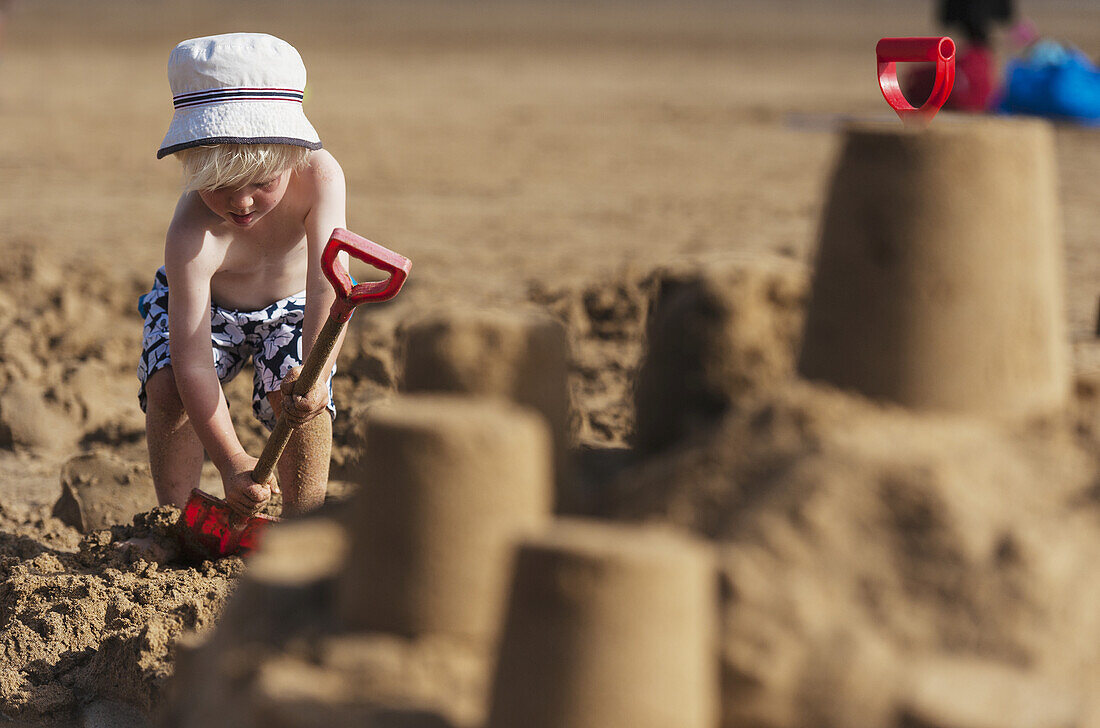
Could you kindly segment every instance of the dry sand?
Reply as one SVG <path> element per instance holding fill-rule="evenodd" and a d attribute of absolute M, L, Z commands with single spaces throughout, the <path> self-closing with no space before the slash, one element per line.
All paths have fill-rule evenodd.
<path fill-rule="evenodd" d="M 100 452 L 141 468 L 146 455 L 134 373 L 141 336 L 134 300 L 150 283 L 178 186 L 176 163 L 153 158 L 172 111 L 164 70 L 170 47 L 186 37 L 239 30 L 272 32 L 298 46 L 310 70 L 307 113 L 349 177 L 349 227 L 414 259 L 414 275 L 398 300 L 356 314 L 340 363 L 332 491 L 344 493 L 363 435 L 363 415 L 396 386 L 396 327 L 426 308 L 492 305 L 548 309 L 567 324 L 573 348 L 571 378 L 585 485 L 604 481 L 634 431 L 630 383 L 641 357 L 645 312 L 658 267 L 784 259 L 793 266 L 811 263 L 840 117 L 886 118 L 873 73 L 873 45 L 880 36 L 934 34 L 930 4 L 894 2 L 498 2 L 209 2 L 25 0 L 14 5 L 0 50 L 0 442 L 0 714 L 33 726 L 143 718 L 155 705 L 181 639 L 209 630 L 228 595 L 240 562 L 159 564 L 117 552 L 111 544 L 135 533 L 163 530 L 156 513 L 135 525 L 83 535 L 51 516 L 64 464 L 79 453 Z M 1075 583 L 1065 571 L 1052 585 L 1019 564 L 1047 560 L 1075 564 L 1092 553 L 1096 492 L 1085 487 L 1097 430 L 1091 375 L 1100 371 L 1096 333 L 1099 135 L 1095 131 L 1060 125 L 1055 138 L 1068 272 L 1066 310 L 1081 408 L 1043 429 L 995 433 L 960 423 L 915 424 L 904 415 L 813 389 L 749 397 L 720 428 L 586 501 L 615 518 L 669 520 L 710 538 L 741 543 L 724 567 L 731 607 L 724 651 L 726 718 L 780 725 L 846 723 L 819 696 L 860 691 L 824 667 L 844 659 L 873 676 L 875 662 L 937 643 L 1073 685 L 1066 675 L 1095 675 L 1095 658 L 1051 653 L 1074 638 L 1045 620 Z M 1020 2 L 1042 31 L 1100 55 L 1100 10 L 1088 2 Z M 827 630 L 764 577 L 784 564 L 812 603 L 847 609 L 860 592 L 853 639 Z M 820 522 L 858 530 L 872 523 L 924 541 L 886 545 L 865 565 L 836 532 L 792 527 Z M 959 483 L 1002 476 L 1018 497 L 1007 510 L 969 503 Z M 925 675 L 961 670 L 980 685 L 1033 685 L 1016 673 L 933 662 L 943 656 L 933 649 Z M 229 390 L 245 445 L 258 452 L 261 436 L 248 414 L 246 376 Z M 904 701 L 914 725 L 933 723 L 922 677 Z M 462 677 L 454 723 L 475 725 L 479 712 Z M 1063 498 L 1056 507 L 1030 500 L 1027 486 L 1046 478 Z M 423 679 L 423 649 L 388 646 Z M 828 578 L 814 551 L 841 557 L 840 587 Z M 850 482 L 868 483 L 875 496 L 853 504 L 842 496 Z M 925 443 L 916 453 L 893 453 L 890 436 Z M 1000 600 L 1015 606 L 1005 621 L 982 621 Z M 805 684 L 806 665 L 842 682 Z M 1064 523 L 1067 533 L 1053 552 L 1038 546 Z M 218 493 L 217 475 L 208 469 L 204 483 Z M 722 489 L 731 482 L 757 483 L 757 488 Z M 958 567 L 944 576 L 936 555 Z M 1094 627 L 1081 613 L 1066 623 Z M 415 688 L 438 697 L 439 685 Z"/>

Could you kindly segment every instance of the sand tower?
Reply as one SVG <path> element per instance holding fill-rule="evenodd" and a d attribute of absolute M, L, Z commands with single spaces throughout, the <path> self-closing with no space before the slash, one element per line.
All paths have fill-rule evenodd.
<path fill-rule="evenodd" d="M 658 275 L 646 322 L 645 355 L 639 369 L 634 394 L 636 416 L 635 443 L 640 451 L 653 451 L 665 448 L 720 419 L 739 399 L 755 389 L 778 386 L 794 376 L 796 343 L 801 333 L 808 275 L 802 264 L 779 258 L 768 259 L 714 261 L 697 268 L 663 271 Z"/>
<path fill-rule="evenodd" d="M 429 315 L 407 326 L 402 333 L 403 351 L 402 390 L 408 392 L 457 392 L 500 397 L 534 409 L 546 418 L 553 436 L 555 472 L 558 484 L 566 482 L 569 476 L 568 456 L 569 444 L 568 346 L 564 326 L 547 315 L 532 311 L 497 311 L 481 309 L 467 309 Z"/>
<path fill-rule="evenodd" d="M 350 505 L 351 540 L 348 567 L 339 582 L 337 601 L 342 624 L 349 629 L 388 632 L 412 636 L 435 632 L 483 639 L 496 634 L 514 543 L 521 536 L 541 529 L 549 521 L 552 501 L 551 442 L 544 420 L 530 410 L 499 400 L 448 395 L 408 395 L 372 412 L 367 424 L 365 451 L 357 478 L 360 486 Z"/>
<path fill-rule="evenodd" d="M 973 119 L 945 116 L 921 132 L 893 124 L 856 124 L 848 128 L 825 208 L 816 270 L 799 365 L 802 375 L 917 409 L 1013 416 L 1059 408 L 1068 394 L 1069 366 L 1063 316 L 1062 250 L 1052 132 L 1044 121 Z"/>
<path fill-rule="evenodd" d="M 509 605 L 502 636 L 487 728 L 712 728 L 717 725 L 718 679 L 715 649 L 716 581 L 709 552 L 703 545 L 667 530 L 563 519 L 548 533 L 522 542 L 518 551 Z"/>

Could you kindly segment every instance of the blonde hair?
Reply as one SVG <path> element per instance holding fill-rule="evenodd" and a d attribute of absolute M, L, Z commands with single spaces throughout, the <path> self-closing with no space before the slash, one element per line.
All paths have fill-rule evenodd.
<path fill-rule="evenodd" d="M 182 163 L 183 186 L 186 191 L 212 191 L 216 189 L 232 188 L 236 189 L 271 178 L 286 170 L 297 170 L 309 164 L 310 149 L 297 145 L 260 143 L 262 144 L 226 144 L 204 145 L 181 150 L 175 153 Z"/>

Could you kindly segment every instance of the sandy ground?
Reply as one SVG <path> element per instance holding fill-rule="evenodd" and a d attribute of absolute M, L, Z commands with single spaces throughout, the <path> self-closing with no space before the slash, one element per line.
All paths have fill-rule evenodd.
<path fill-rule="evenodd" d="M 18 533 L 35 535 L 34 515 L 57 500 L 60 465 L 78 451 L 106 449 L 135 462 L 145 457 L 134 377 L 141 325 L 133 304 L 161 261 L 163 236 L 178 192 L 178 165 L 154 156 L 172 112 L 164 65 L 175 42 L 199 35 L 242 30 L 274 33 L 298 47 L 310 72 L 305 111 L 348 175 L 348 227 L 412 258 L 415 272 L 399 300 L 356 316 L 357 335 L 340 366 L 359 375 L 346 394 L 387 383 L 388 362 L 379 376 L 363 353 L 410 315 L 437 306 L 554 304 L 566 292 L 611 293 L 607 306 L 629 303 L 632 283 L 660 264 L 779 255 L 809 264 L 841 117 L 888 118 L 874 75 L 874 44 L 880 36 L 936 34 L 930 3 L 881 0 L 858 2 L 518 2 L 207 2 L 22 0 L 11 12 L 0 52 L 0 243 L 8 268 L 0 278 L 0 387 L 36 386 L 58 422 L 32 446 L 0 448 L 0 505 L 20 514 Z M 1066 260 L 1066 308 L 1077 373 L 1100 372 L 1100 352 L 1095 343 L 1100 256 L 1095 252 L 1100 132 L 1060 125 L 1056 134 Z M 621 445 L 631 433 L 623 368 L 635 365 L 640 334 L 636 309 L 618 347 L 603 352 L 620 373 L 575 384 L 588 424 L 579 431 L 583 445 Z M 1086 2 L 1020 2 L 1041 31 L 1100 56 L 1100 7 Z M 39 523 L 39 541 L 76 553 L 78 540 Z M 346 444 L 354 433 L 352 406 L 342 434 Z"/>

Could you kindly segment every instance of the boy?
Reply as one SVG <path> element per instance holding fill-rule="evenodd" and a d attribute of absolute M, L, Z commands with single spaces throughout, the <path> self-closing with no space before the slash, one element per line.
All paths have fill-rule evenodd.
<path fill-rule="evenodd" d="M 221 385 L 237 374 L 251 356 L 254 364 L 253 412 L 271 430 L 282 408 L 296 429 L 279 463 L 278 474 L 287 516 L 311 510 L 324 502 L 331 445 L 331 417 L 317 415 L 326 410 L 334 417 L 330 374 L 341 344 L 337 343 L 329 362 L 330 379 L 303 396 L 292 395 L 292 386 L 336 296 L 321 271 L 321 253 L 334 227 L 345 227 L 345 182 L 340 166 L 322 145 L 302 110 L 306 73 L 298 52 L 284 41 L 265 34 L 233 33 L 180 42 L 169 57 L 168 72 L 175 112 L 157 157 L 175 154 L 182 162 L 185 184 L 166 236 L 164 265 L 139 306 L 145 316 L 139 399 L 144 412 L 152 476 L 160 504 L 183 505 L 198 484 L 205 451 L 220 472 L 228 504 L 241 515 L 256 514 L 279 487 L 273 478 L 262 484 L 252 483 L 251 472 L 258 460 L 243 450 L 232 425 Z"/>

